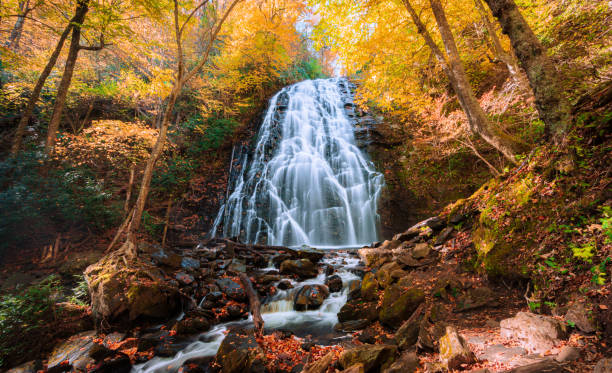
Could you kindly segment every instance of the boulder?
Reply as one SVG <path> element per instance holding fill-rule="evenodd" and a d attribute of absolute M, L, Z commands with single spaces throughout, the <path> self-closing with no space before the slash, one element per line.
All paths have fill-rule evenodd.
<path fill-rule="evenodd" d="M 586 333 L 592 333 L 596 330 L 594 322 L 589 316 L 588 312 L 582 303 L 576 302 L 570 306 L 565 316 L 566 321 L 573 323 L 580 330 Z"/>
<path fill-rule="evenodd" d="M 264 285 L 267 285 L 273 282 L 277 282 L 281 279 L 280 275 L 272 274 L 264 274 L 256 278 L 256 283 Z"/>
<path fill-rule="evenodd" d="M 246 301 L 247 297 L 246 292 L 239 281 L 232 278 L 220 278 L 215 281 L 215 283 L 219 288 L 221 292 L 225 294 L 229 298 L 241 302 Z"/>
<path fill-rule="evenodd" d="M 598 361 L 594 368 L 594 369 L 593 373 L 612 373 L 612 358 L 603 358 Z"/>
<path fill-rule="evenodd" d="M 521 366 L 507 371 L 504 373 L 563 373 L 568 372 L 565 368 L 555 361 L 551 359 L 546 359 L 544 360 L 527 365 Z"/>
<path fill-rule="evenodd" d="M 178 321 L 172 328 L 172 330 L 176 331 L 178 335 L 191 335 L 201 333 L 206 331 L 210 329 L 210 323 L 207 318 L 200 315 L 194 314 L 190 314 L 185 316 L 182 320 Z"/>
<path fill-rule="evenodd" d="M 577 360 L 580 358 L 581 350 L 575 347 L 567 346 L 563 346 L 555 358 L 556 362 L 563 363 Z"/>
<path fill-rule="evenodd" d="M 442 228 L 444 224 L 443 220 L 436 216 L 422 221 L 414 225 L 402 233 L 396 234 L 392 239 L 404 242 L 402 241 L 407 241 L 415 237 L 420 235 L 424 231 L 431 231 L 436 230 Z"/>
<path fill-rule="evenodd" d="M 228 271 L 235 273 L 242 273 L 246 272 L 247 268 L 245 263 L 243 261 L 233 258 L 235 259 L 232 259 L 227 268 Z"/>
<path fill-rule="evenodd" d="M 329 291 L 327 287 L 328 286 L 316 284 L 318 285 L 305 285 L 297 290 L 294 300 L 294 309 L 300 311 L 312 309 L 316 309 L 320 307 L 325 299 L 329 296 Z"/>
<path fill-rule="evenodd" d="M 404 289 L 396 284 L 388 287 L 385 291 L 382 306 L 379 314 L 379 318 L 382 323 L 390 327 L 395 328 L 400 327 L 403 322 L 408 319 L 420 304 L 425 300 L 425 296 L 423 290 L 415 288 Z"/>
<path fill-rule="evenodd" d="M 388 367 L 394 362 L 397 349 L 397 347 L 392 345 L 364 345 L 343 351 L 339 358 L 339 364 L 345 369 L 357 364 L 363 364 L 364 371 L 365 373 L 382 371 Z"/>
<path fill-rule="evenodd" d="M 503 338 L 514 339 L 518 340 L 524 348 L 531 352 L 538 353 L 543 353 L 554 347 L 561 339 L 565 338 L 566 334 L 565 326 L 559 321 L 551 317 L 524 312 L 520 312 L 514 317 L 500 321 L 501 335 Z"/>
<path fill-rule="evenodd" d="M 6 373 L 37 373 L 37 372 L 42 370 L 43 366 L 42 367 L 42 362 L 39 360 L 33 360 L 20 365 L 14 368 L 7 370 Z"/>
<path fill-rule="evenodd" d="M 364 365 L 360 363 L 351 366 L 348 368 L 340 372 L 343 373 L 365 373 L 364 366 Z"/>
<path fill-rule="evenodd" d="M 365 319 L 371 321 L 375 321 L 378 317 L 378 313 L 377 306 L 376 302 L 365 302 L 362 300 L 350 300 L 342 307 L 338 313 L 338 320 L 342 323 L 353 320 L 360 320 Z"/>
<path fill-rule="evenodd" d="M 323 251 L 312 248 L 303 248 L 299 250 L 297 250 L 297 257 L 300 259 L 307 259 L 311 261 L 313 263 L 317 263 L 323 258 L 325 254 Z"/>
<path fill-rule="evenodd" d="M 383 265 L 376 273 L 376 279 L 378 283 L 382 288 L 386 288 L 393 280 L 392 273 L 397 270 L 401 271 L 401 267 L 395 262 L 390 262 Z"/>
<path fill-rule="evenodd" d="M 428 256 L 431 251 L 431 246 L 427 243 L 417 243 L 414 247 L 411 252 L 411 254 L 414 259 L 422 259 Z"/>
<path fill-rule="evenodd" d="M 94 345 L 95 331 L 88 331 L 73 336 L 68 339 L 56 347 L 49 356 L 47 366 L 47 372 L 52 373 L 68 371 L 74 370 L 79 371 L 86 371 L 86 366 L 95 362 L 88 354 Z"/>
<path fill-rule="evenodd" d="M 181 268 L 183 258 L 176 253 L 172 252 L 166 252 L 161 249 L 151 255 L 151 259 L 156 263 L 161 266 L 172 268 Z"/>
<path fill-rule="evenodd" d="M 234 329 L 229 332 L 222 342 L 219 348 L 215 358 L 216 363 L 221 367 L 221 373 L 265 372 L 264 362 L 265 356 L 263 351 L 257 342 L 253 330 L 248 330 Z"/>
<path fill-rule="evenodd" d="M 415 351 L 405 351 L 390 367 L 381 372 L 386 373 L 411 373 L 416 372 L 419 366 L 419 360 Z"/>
<path fill-rule="evenodd" d="M 338 292 L 342 290 L 343 286 L 342 280 L 340 276 L 336 275 L 331 275 L 333 276 L 329 276 L 326 280 L 325 283 L 329 289 L 330 292 Z"/>
<path fill-rule="evenodd" d="M 368 267 L 372 268 L 385 263 L 391 260 L 392 256 L 392 251 L 381 247 L 377 248 L 362 248 L 358 250 L 358 254 L 360 258 L 364 263 Z"/>
<path fill-rule="evenodd" d="M 419 335 L 420 328 L 424 315 L 424 304 L 421 304 L 414 312 L 409 319 L 405 321 L 395 333 L 395 340 L 400 350 L 405 350 L 415 345 L 417 342 Z"/>
<path fill-rule="evenodd" d="M 335 325 L 334 328 L 336 331 L 351 332 L 361 330 L 365 328 L 371 324 L 371 321 L 370 321 L 366 319 L 359 319 L 357 320 L 352 320 L 343 322 Z"/>
<path fill-rule="evenodd" d="M 190 275 L 183 272 L 178 272 L 175 276 L 175 278 L 180 284 L 184 286 L 192 284 L 195 280 L 193 276 Z"/>
<path fill-rule="evenodd" d="M 199 260 L 189 257 L 183 257 L 181 261 L 181 266 L 183 269 L 192 270 L 198 269 L 200 268 L 200 264 Z"/>
<path fill-rule="evenodd" d="M 122 258 L 115 254 L 109 254 L 96 263 L 88 267 L 85 272 L 85 276 L 91 297 L 93 316 L 98 320 L 103 319 L 109 322 L 119 321 L 127 316 L 131 321 L 141 316 L 161 319 L 170 317 L 177 312 L 180 305 L 180 299 L 177 281 L 167 281 L 162 272 L 157 268 L 138 259 L 132 262 L 128 267 Z"/>
<path fill-rule="evenodd" d="M 394 240 L 386 240 L 381 244 L 379 248 L 385 250 L 392 250 L 398 248 L 402 243 L 401 241 L 393 239 Z"/>
<path fill-rule="evenodd" d="M 294 287 L 291 281 L 284 279 L 286 280 L 281 280 L 278 285 L 278 288 L 282 290 L 292 289 Z"/>
<path fill-rule="evenodd" d="M 455 328 L 451 326 L 447 326 L 445 335 L 439 339 L 439 343 L 440 359 L 443 365 L 449 370 L 454 370 L 459 368 L 463 364 L 474 364 L 477 360 L 474 354 L 470 349 L 469 346 L 463 337 L 459 334 Z"/>
<path fill-rule="evenodd" d="M 462 312 L 486 306 L 495 306 L 498 304 L 495 296 L 492 290 L 486 287 L 479 287 L 468 290 L 467 293 L 459 298 L 455 312 Z"/>
<path fill-rule="evenodd" d="M 378 281 L 376 278 L 375 274 L 371 272 L 367 272 L 363 279 L 361 283 L 361 288 L 360 292 L 361 294 L 361 298 L 368 301 L 378 300 Z"/>
<path fill-rule="evenodd" d="M 361 297 L 361 280 L 357 279 L 350 281 L 348 285 L 348 299 L 346 300 L 350 300 L 355 299 Z"/>
<path fill-rule="evenodd" d="M 285 274 L 290 274 L 295 275 L 301 279 L 305 279 L 315 277 L 318 275 L 318 270 L 314 264 L 308 259 L 300 259 L 298 260 L 286 260 L 281 263 L 280 268 L 280 273 Z"/>

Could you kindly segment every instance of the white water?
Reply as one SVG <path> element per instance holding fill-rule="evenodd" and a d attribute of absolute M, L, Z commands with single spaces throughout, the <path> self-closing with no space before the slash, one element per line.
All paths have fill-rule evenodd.
<path fill-rule="evenodd" d="M 320 79 L 304 81 L 285 88 L 273 97 L 259 132 L 251 161 L 243 156 L 240 175 L 233 181 L 233 190 L 225 205 L 221 207 L 212 230 L 212 235 L 217 234 L 218 226 L 223 223 L 222 235 L 226 237 L 239 237 L 242 242 L 289 246 L 306 245 L 319 248 L 338 247 L 359 247 L 376 241 L 378 237 L 377 201 L 383 184 L 383 177 L 355 144 L 354 130 L 343 107 L 353 104 L 346 79 Z"/>

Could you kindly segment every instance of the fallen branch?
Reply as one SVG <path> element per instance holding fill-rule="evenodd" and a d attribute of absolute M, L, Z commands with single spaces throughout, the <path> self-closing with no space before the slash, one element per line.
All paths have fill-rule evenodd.
<path fill-rule="evenodd" d="M 261 315 L 260 310 L 261 304 L 256 292 L 253 287 L 251 282 L 246 273 L 241 273 L 239 277 L 244 287 L 248 297 L 249 301 L 249 307 L 253 318 L 253 322 L 255 327 L 256 335 L 259 338 L 263 337 L 264 322 Z"/>

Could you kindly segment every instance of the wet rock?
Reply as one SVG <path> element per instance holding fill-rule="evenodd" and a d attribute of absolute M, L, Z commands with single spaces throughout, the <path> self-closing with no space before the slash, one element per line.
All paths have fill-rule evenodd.
<path fill-rule="evenodd" d="M 179 321 L 173 326 L 172 330 L 176 331 L 178 335 L 191 335 L 201 333 L 206 331 L 210 329 L 210 325 L 209 321 L 205 317 L 198 315 L 186 315 L 183 319 Z"/>
<path fill-rule="evenodd" d="M 74 370 L 85 371 L 88 364 L 93 364 L 94 360 L 89 355 L 89 351 L 94 345 L 95 331 L 88 331 L 73 336 L 56 347 L 49 356 L 47 367 L 47 372 L 52 373 Z"/>
<path fill-rule="evenodd" d="M 192 358 L 184 362 L 177 372 L 181 373 L 210 373 L 210 365 L 212 358 L 210 357 L 195 357 L 197 358 Z"/>
<path fill-rule="evenodd" d="M 411 373 L 416 372 L 419 366 L 419 359 L 414 351 L 405 351 L 391 366 L 383 371 L 383 373 Z"/>
<path fill-rule="evenodd" d="M 280 272 L 283 274 L 292 274 L 297 276 L 301 279 L 305 279 L 315 277 L 318 275 L 318 270 L 314 264 L 310 260 L 306 259 L 301 259 L 297 260 L 286 260 L 281 263 L 280 268 Z"/>
<path fill-rule="evenodd" d="M 340 365 L 344 368 L 350 367 L 356 364 L 363 364 L 364 372 L 376 372 L 384 370 L 394 362 L 397 349 L 397 347 L 392 345 L 364 345 L 346 350 L 340 355 L 339 360 Z"/>
<path fill-rule="evenodd" d="M 199 260 L 189 257 L 183 257 L 181 261 L 181 267 L 184 269 L 193 270 L 198 269 L 200 268 L 200 264 Z"/>
<path fill-rule="evenodd" d="M 141 351 L 146 351 L 152 348 L 155 348 L 158 344 L 162 343 L 165 339 L 169 339 L 174 340 L 170 335 L 169 331 L 165 330 L 159 330 L 157 331 L 145 333 L 140 336 L 138 340 L 137 350 L 143 352 Z"/>
<path fill-rule="evenodd" d="M 448 239 L 452 233 L 454 229 L 453 227 L 445 227 L 436 238 L 434 242 L 434 246 L 436 246 L 444 244 Z"/>
<path fill-rule="evenodd" d="M 371 328 L 362 331 L 357 338 L 360 342 L 367 344 L 375 344 L 376 340 L 376 331 Z"/>
<path fill-rule="evenodd" d="M 372 322 L 378 319 L 378 313 L 377 306 L 376 302 L 365 302 L 361 300 L 353 300 L 346 303 L 340 310 L 338 314 L 338 320 L 342 323 L 353 320 L 359 320 L 364 319 L 368 320 Z"/>
<path fill-rule="evenodd" d="M 539 362 L 519 367 L 506 371 L 506 373 L 564 373 L 568 371 L 555 361 L 551 359 L 546 359 Z"/>
<path fill-rule="evenodd" d="M 514 339 L 518 340 L 524 348 L 531 352 L 539 353 L 543 353 L 554 347 L 561 339 L 565 338 L 566 334 L 565 326 L 557 320 L 551 317 L 524 312 L 519 312 L 515 317 L 500 321 L 501 335 L 503 338 Z"/>
<path fill-rule="evenodd" d="M 151 255 L 151 259 L 159 265 L 168 267 L 173 268 L 180 268 L 182 263 L 183 258 L 179 255 L 173 252 L 166 252 L 160 249 L 160 250 L 152 254 Z"/>
<path fill-rule="evenodd" d="M 300 259 L 307 259 L 311 261 L 313 263 L 317 263 L 323 258 L 325 254 L 323 251 L 312 248 L 306 248 L 298 250 L 297 251 L 297 257 Z"/>
<path fill-rule="evenodd" d="M 424 292 L 420 289 L 415 288 L 405 289 L 397 285 L 392 285 L 385 290 L 382 306 L 379 314 L 379 318 L 382 323 L 388 326 L 395 328 L 400 327 L 402 323 L 409 318 L 416 309 L 425 299 Z"/>
<path fill-rule="evenodd" d="M 256 283 L 264 285 L 267 285 L 273 282 L 279 281 L 282 278 L 278 275 L 272 274 L 265 274 L 260 276 L 256 278 Z"/>
<path fill-rule="evenodd" d="M 330 292 L 338 292 L 342 290 L 343 286 L 342 280 L 340 276 L 336 275 L 333 275 L 327 278 L 325 283 L 329 289 Z"/>
<path fill-rule="evenodd" d="M 323 357 L 306 365 L 302 371 L 302 373 L 325 373 L 331 365 L 334 357 L 334 352 L 330 352 Z"/>
<path fill-rule="evenodd" d="M 176 280 L 182 285 L 188 285 L 192 284 L 195 280 L 193 276 L 190 275 L 183 272 L 178 272 L 175 276 Z"/>
<path fill-rule="evenodd" d="M 417 243 L 414 248 L 413 248 L 411 253 L 412 257 L 418 260 L 418 259 L 422 259 L 428 256 L 431 251 L 431 248 L 429 244 L 425 243 Z"/>
<path fill-rule="evenodd" d="M 277 286 L 277 287 L 282 290 L 292 289 L 294 287 L 291 282 L 292 281 L 286 280 L 281 280 Z"/>
<path fill-rule="evenodd" d="M 42 362 L 39 360 L 32 360 L 34 361 L 27 362 L 14 368 L 7 370 L 6 373 L 36 373 L 41 370 L 43 369 Z"/>
<path fill-rule="evenodd" d="M 359 298 L 361 295 L 361 280 L 356 279 L 349 282 L 348 287 L 348 299 L 346 300 L 351 300 Z"/>
<path fill-rule="evenodd" d="M 297 290 L 294 300 L 294 309 L 300 311 L 312 309 L 316 309 L 320 307 L 325 299 L 329 296 L 329 291 L 326 285 L 306 285 Z"/>
<path fill-rule="evenodd" d="M 594 368 L 593 373 L 612 373 L 612 358 L 605 358 L 598 361 Z"/>
<path fill-rule="evenodd" d="M 364 329 L 372 323 L 369 320 L 365 319 L 360 319 L 358 320 L 352 320 L 336 324 L 334 327 L 335 330 L 340 331 L 347 332 L 351 332 Z"/>
<path fill-rule="evenodd" d="M 231 305 L 227 307 L 228 314 L 228 318 L 231 320 L 238 319 L 244 316 L 244 309 L 241 307 L 237 305 Z"/>
<path fill-rule="evenodd" d="M 111 356 L 107 356 L 102 360 L 96 363 L 94 367 L 87 371 L 90 373 L 129 373 L 132 367 L 131 365 L 130 358 L 126 355 L 122 353 L 116 353 Z"/>
<path fill-rule="evenodd" d="M 491 289 L 484 287 L 480 287 L 471 289 L 464 295 L 459 298 L 455 312 L 462 312 L 486 306 L 497 306 L 498 304 L 496 297 Z"/>
<path fill-rule="evenodd" d="M 369 301 L 378 300 L 378 281 L 374 273 L 368 272 L 364 277 L 361 283 L 360 293 L 363 300 Z"/>
<path fill-rule="evenodd" d="M 445 367 L 450 370 L 458 369 L 463 364 L 472 364 L 477 361 L 474 353 L 470 350 L 469 346 L 465 340 L 457 331 L 453 326 L 447 326 L 445 334 L 439 341 L 440 360 Z"/>
<path fill-rule="evenodd" d="M 227 268 L 228 271 L 236 273 L 242 273 L 246 272 L 247 268 L 245 263 L 244 262 L 237 259 L 233 259 L 230 263 Z"/>
<path fill-rule="evenodd" d="M 582 303 L 577 302 L 570 306 L 565 316 L 566 321 L 570 322 L 575 324 L 576 328 L 586 333 L 592 333 L 596 331 L 595 325 L 593 321 L 589 316 L 588 312 Z"/>
<path fill-rule="evenodd" d="M 215 358 L 216 363 L 220 365 L 222 373 L 265 372 L 264 363 L 265 359 L 263 351 L 257 342 L 253 331 L 239 330 L 231 330 L 224 339 L 221 344 Z"/>
<path fill-rule="evenodd" d="M 231 299 L 241 302 L 247 299 L 246 293 L 244 289 L 238 281 L 231 278 L 223 278 L 215 280 L 215 283 L 224 294 Z"/>
<path fill-rule="evenodd" d="M 272 261 L 274 265 L 278 267 L 280 264 L 286 260 L 290 260 L 294 258 L 293 256 L 287 253 L 278 253 L 272 257 Z"/>

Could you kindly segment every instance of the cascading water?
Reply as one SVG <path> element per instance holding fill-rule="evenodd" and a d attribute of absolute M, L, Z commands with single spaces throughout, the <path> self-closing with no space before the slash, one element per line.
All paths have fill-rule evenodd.
<path fill-rule="evenodd" d="M 218 226 L 223 223 L 222 235 L 226 237 L 239 237 L 241 241 L 251 243 L 266 243 L 270 245 L 328 247 L 356 247 L 376 241 L 378 228 L 377 202 L 383 183 L 383 177 L 355 144 L 354 129 L 344 109 L 353 107 L 348 82 L 344 79 L 320 79 L 304 81 L 285 88 L 272 98 L 257 138 L 257 142 L 250 163 L 247 156 L 243 158 L 240 172 L 233 182 L 233 191 L 219 212 L 212 231 L 213 236 L 217 234 Z"/>
<path fill-rule="evenodd" d="M 353 127 L 345 110 L 353 107 L 349 84 L 345 79 L 328 79 L 302 82 L 286 88 L 273 97 L 258 134 L 256 145 L 251 155 L 239 150 L 239 168 L 230 166 L 232 192 L 214 222 L 213 237 L 221 225 L 223 237 L 239 237 L 242 242 L 289 246 L 307 245 L 321 248 L 337 246 L 344 248 L 357 247 L 377 240 L 377 200 L 383 185 L 383 177 L 355 144 Z M 299 336 L 328 336 L 333 334 L 333 327 L 338 321 L 337 314 L 348 299 L 350 283 L 359 279 L 356 273 L 360 263 L 358 258 L 344 251 L 329 251 L 319 264 L 321 268 L 329 267 L 342 279 L 343 287 L 341 291 L 330 294 L 317 310 L 299 311 L 294 310 L 294 300 L 302 286 L 325 283 L 326 275 L 320 272 L 317 277 L 299 282 L 291 280 L 292 289 L 281 290 L 266 300 L 261 309 L 266 329 L 287 329 Z M 134 366 L 132 373 L 161 373 L 174 372 L 189 359 L 210 356 L 216 353 L 229 327 L 249 327 L 253 321 L 249 320 L 224 323 L 201 335 L 173 357 L 156 357 L 143 364 Z M 277 272 L 278 268 L 271 266 L 261 272 Z M 278 289 L 279 281 L 273 284 Z"/>

